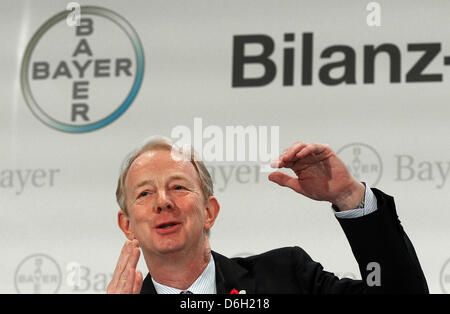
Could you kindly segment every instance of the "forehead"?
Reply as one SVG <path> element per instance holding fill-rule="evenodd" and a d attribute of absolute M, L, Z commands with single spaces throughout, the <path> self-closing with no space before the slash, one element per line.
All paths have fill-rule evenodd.
<path fill-rule="evenodd" d="M 147 151 L 141 154 L 134 160 L 129 169 L 125 182 L 126 186 L 132 187 L 137 184 L 142 180 L 160 180 L 174 175 L 178 175 L 190 180 L 197 182 L 199 182 L 199 177 L 196 170 L 190 160 L 186 159 L 186 157 L 179 153 L 168 150 L 157 149 L 157 150 Z"/>

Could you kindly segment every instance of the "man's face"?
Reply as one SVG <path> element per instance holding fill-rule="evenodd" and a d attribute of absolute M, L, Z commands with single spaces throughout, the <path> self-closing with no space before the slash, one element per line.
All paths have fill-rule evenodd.
<path fill-rule="evenodd" d="M 164 254 L 178 252 L 184 250 L 189 250 L 199 244 L 203 236 L 204 229 L 210 227 L 206 221 L 207 214 L 205 209 L 206 205 L 201 189 L 199 176 L 191 162 L 180 155 L 173 159 L 171 151 L 163 150 L 156 150 L 141 154 L 131 165 L 125 182 L 126 190 L 126 200 L 131 230 L 139 242 L 143 249 L 155 254 Z"/>

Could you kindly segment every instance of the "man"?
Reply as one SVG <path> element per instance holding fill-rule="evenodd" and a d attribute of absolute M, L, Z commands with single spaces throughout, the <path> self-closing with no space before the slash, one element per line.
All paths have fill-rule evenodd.
<path fill-rule="evenodd" d="M 210 249 L 208 234 L 218 215 L 220 206 L 213 194 L 212 180 L 203 163 L 192 154 L 187 156 L 175 148 L 169 140 L 157 139 L 149 142 L 131 156 L 126 163 L 119 179 L 116 195 L 121 209 L 118 214 L 118 224 L 128 239 L 123 248 L 112 279 L 107 288 L 107 293 L 228 293 L 232 292 L 259 293 L 428 293 L 427 284 L 415 252 L 397 217 L 393 198 L 376 189 L 371 189 L 353 178 L 343 163 L 327 145 L 317 144 L 296 143 L 286 150 L 271 166 L 277 168 L 288 168 L 294 171 L 295 177 L 278 171 L 269 174 L 269 180 L 314 200 L 330 202 L 349 241 L 362 275 L 362 280 L 340 279 L 323 269 L 321 265 L 315 262 L 299 247 L 281 248 L 251 257 L 229 259 Z M 143 282 L 143 274 L 136 269 L 141 247 L 149 273 Z M 374 265 L 378 268 L 379 279 L 368 280 Z"/>

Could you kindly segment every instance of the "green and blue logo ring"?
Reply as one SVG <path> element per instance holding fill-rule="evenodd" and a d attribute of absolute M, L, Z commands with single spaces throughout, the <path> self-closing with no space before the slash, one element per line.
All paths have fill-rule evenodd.
<path fill-rule="evenodd" d="M 109 9 L 93 6 L 82 6 L 80 11 L 81 15 L 86 14 L 102 16 L 110 20 L 116 24 L 125 32 L 132 43 L 134 50 L 137 62 L 135 79 L 132 87 L 122 104 L 113 112 L 104 118 L 95 122 L 84 125 L 74 125 L 60 122 L 51 117 L 39 107 L 31 91 L 28 76 L 29 65 L 32 53 L 38 42 L 48 29 L 60 21 L 65 20 L 67 16 L 72 11 L 64 11 L 55 15 L 45 22 L 35 33 L 28 44 L 24 54 L 21 69 L 21 81 L 22 91 L 27 104 L 34 115 L 41 121 L 47 125 L 60 131 L 71 133 L 81 133 L 93 131 L 104 127 L 113 122 L 125 112 L 134 100 L 139 90 L 142 83 L 144 70 L 144 55 L 142 45 L 136 32 L 128 22 L 122 17 Z"/>

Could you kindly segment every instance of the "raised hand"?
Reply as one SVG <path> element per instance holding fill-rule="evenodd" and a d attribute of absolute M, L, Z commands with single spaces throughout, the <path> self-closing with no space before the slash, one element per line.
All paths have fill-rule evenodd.
<path fill-rule="evenodd" d="M 142 287 L 143 279 L 142 273 L 138 270 L 136 268 L 140 255 L 139 245 L 137 240 L 127 241 L 124 245 L 113 275 L 113 277 L 107 288 L 107 294 L 135 294 L 139 293 Z"/>
<path fill-rule="evenodd" d="M 325 144 L 310 144 L 297 142 L 285 151 L 278 159 L 272 162 L 271 166 L 275 168 L 289 168 L 293 170 L 297 177 L 291 176 L 279 171 L 274 172 L 269 175 L 270 180 L 282 186 L 286 186 L 303 195 L 309 198 L 320 201 L 328 201 L 338 206 L 340 210 L 347 210 L 355 208 L 360 203 L 364 196 L 365 188 L 363 184 L 354 179 L 344 164 L 335 154 L 329 146 Z"/>

